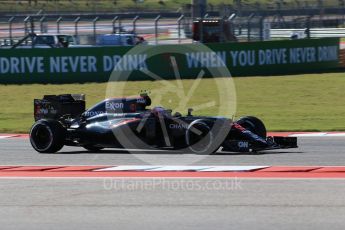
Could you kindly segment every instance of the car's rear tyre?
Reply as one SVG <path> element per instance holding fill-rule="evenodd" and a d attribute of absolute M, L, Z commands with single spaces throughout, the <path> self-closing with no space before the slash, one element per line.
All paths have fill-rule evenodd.
<path fill-rule="evenodd" d="M 83 148 L 91 152 L 97 152 L 103 149 L 102 147 L 98 147 L 91 145 L 84 145 Z"/>
<path fill-rule="evenodd" d="M 244 128 L 256 134 L 262 138 L 266 139 L 267 132 L 266 128 L 264 124 L 259 118 L 252 116 L 244 116 L 246 117 L 242 117 L 236 122 Z"/>
<path fill-rule="evenodd" d="M 32 127 L 30 131 L 30 142 L 32 146 L 37 152 L 44 153 L 53 153 L 57 152 L 64 146 L 64 142 L 66 133 L 66 129 L 62 125 L 61 123 L 55 120 L 43 119 L 45 120 L 40 120 L 35 123 Z"/>

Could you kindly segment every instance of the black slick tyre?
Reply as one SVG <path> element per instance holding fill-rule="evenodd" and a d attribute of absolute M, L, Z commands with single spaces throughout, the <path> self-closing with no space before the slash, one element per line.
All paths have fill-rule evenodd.
<path fill-rule="evenodd" d="M 66 134 L 66 130 L 61 123 L 55 120 L 47 119 L 43 119 L 34 123 L 30 131 L 30 142 L 32 146 L 37 152 L 42 153 L 54 153 L 59 151 L 64 146 L 64 142 Z"/>
<path fill-rule="evenodd" d="M 244 128 L 256 134 L 262 138 L 266 139 L 267 132 L 264 124 L 259 118 L 252 116 L 244 116 L 246 117 L 242 117 L 236 122 Z"/>

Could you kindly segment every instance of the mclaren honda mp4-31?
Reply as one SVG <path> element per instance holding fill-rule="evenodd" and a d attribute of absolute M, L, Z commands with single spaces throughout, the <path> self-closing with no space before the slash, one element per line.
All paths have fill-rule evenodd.
<path fill-rule="evenodd" d="M 104 148 L 138 149 L 143 150 L 152 149 L 173 150 L 183 152 L 192 152 L 200 154 L 209 154 L 217 151 L 244 152 L 254 152 L 266 150 L 297 147 L 297 139 L 293 137 L 268 137 L 265 126 L 261 120 L 252 116 L 243 117 L 236 121 L 224 117 L 214 116 L 202 116 L 192 115 L 192 109 L 188 109 L 188 115 L 183 115 L 177 112 L 173 114 L 171 110 L 160 107 L 147 108 L 151 103 L 151 98 L 144 93 L 137 97 L 109 98 L 98 103 L 85 111 L 85 99 L 84 95 L 65 94 L 61 95 L 46 95 L 41 99 L 34 99 L 34 114 L 35 122 L 30 131 L 30 141 L 33 148 L 40 153 L 56 153 L 64 146 L 79 146 L 91 151 L 99 151 Z"/>

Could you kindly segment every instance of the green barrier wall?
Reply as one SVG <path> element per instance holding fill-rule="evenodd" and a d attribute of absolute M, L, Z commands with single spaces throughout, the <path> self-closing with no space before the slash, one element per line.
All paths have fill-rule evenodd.
<path fill-rule="evenodd" d="M 266 75 L 324 71 L 339 67 L 339 38 L 327 38 L 325 39 L 310 39 L 241 43 L 208 44 L 206 50 L 203 45 L 197 44 L 171 45 L 165 45 L 134 47 L 116 47 L 93 47 L 85 48 L 51 49 L 0 49 L 0 83 L 4 84 L 11 83 L 56 83 L 79 82 L 97 82 L 108 81 L 112 71 L 125 74 L 122 80 L 153 80 L 150 76 L 144 73 L 145 68 L 165 79 L 171 79 L 175 77 L 171 56 L 175 58 L 181 78 L 196 78 L 199 72 L 203 69 L 206 76 L 214 75 L 214 69 L 227 67 L 232 76 Z"/>

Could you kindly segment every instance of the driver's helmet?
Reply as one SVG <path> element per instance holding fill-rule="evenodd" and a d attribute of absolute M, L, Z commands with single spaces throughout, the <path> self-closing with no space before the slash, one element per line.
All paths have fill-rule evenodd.
<path fill-rule="evenodd" d="M 168 116 L 170 115 L 169 111 L 164 108 L 160 106 L 158 106 L 153 108 L 152 107 L 151 112 L 152 114 L 158 117 L 159 116 Z"/>

